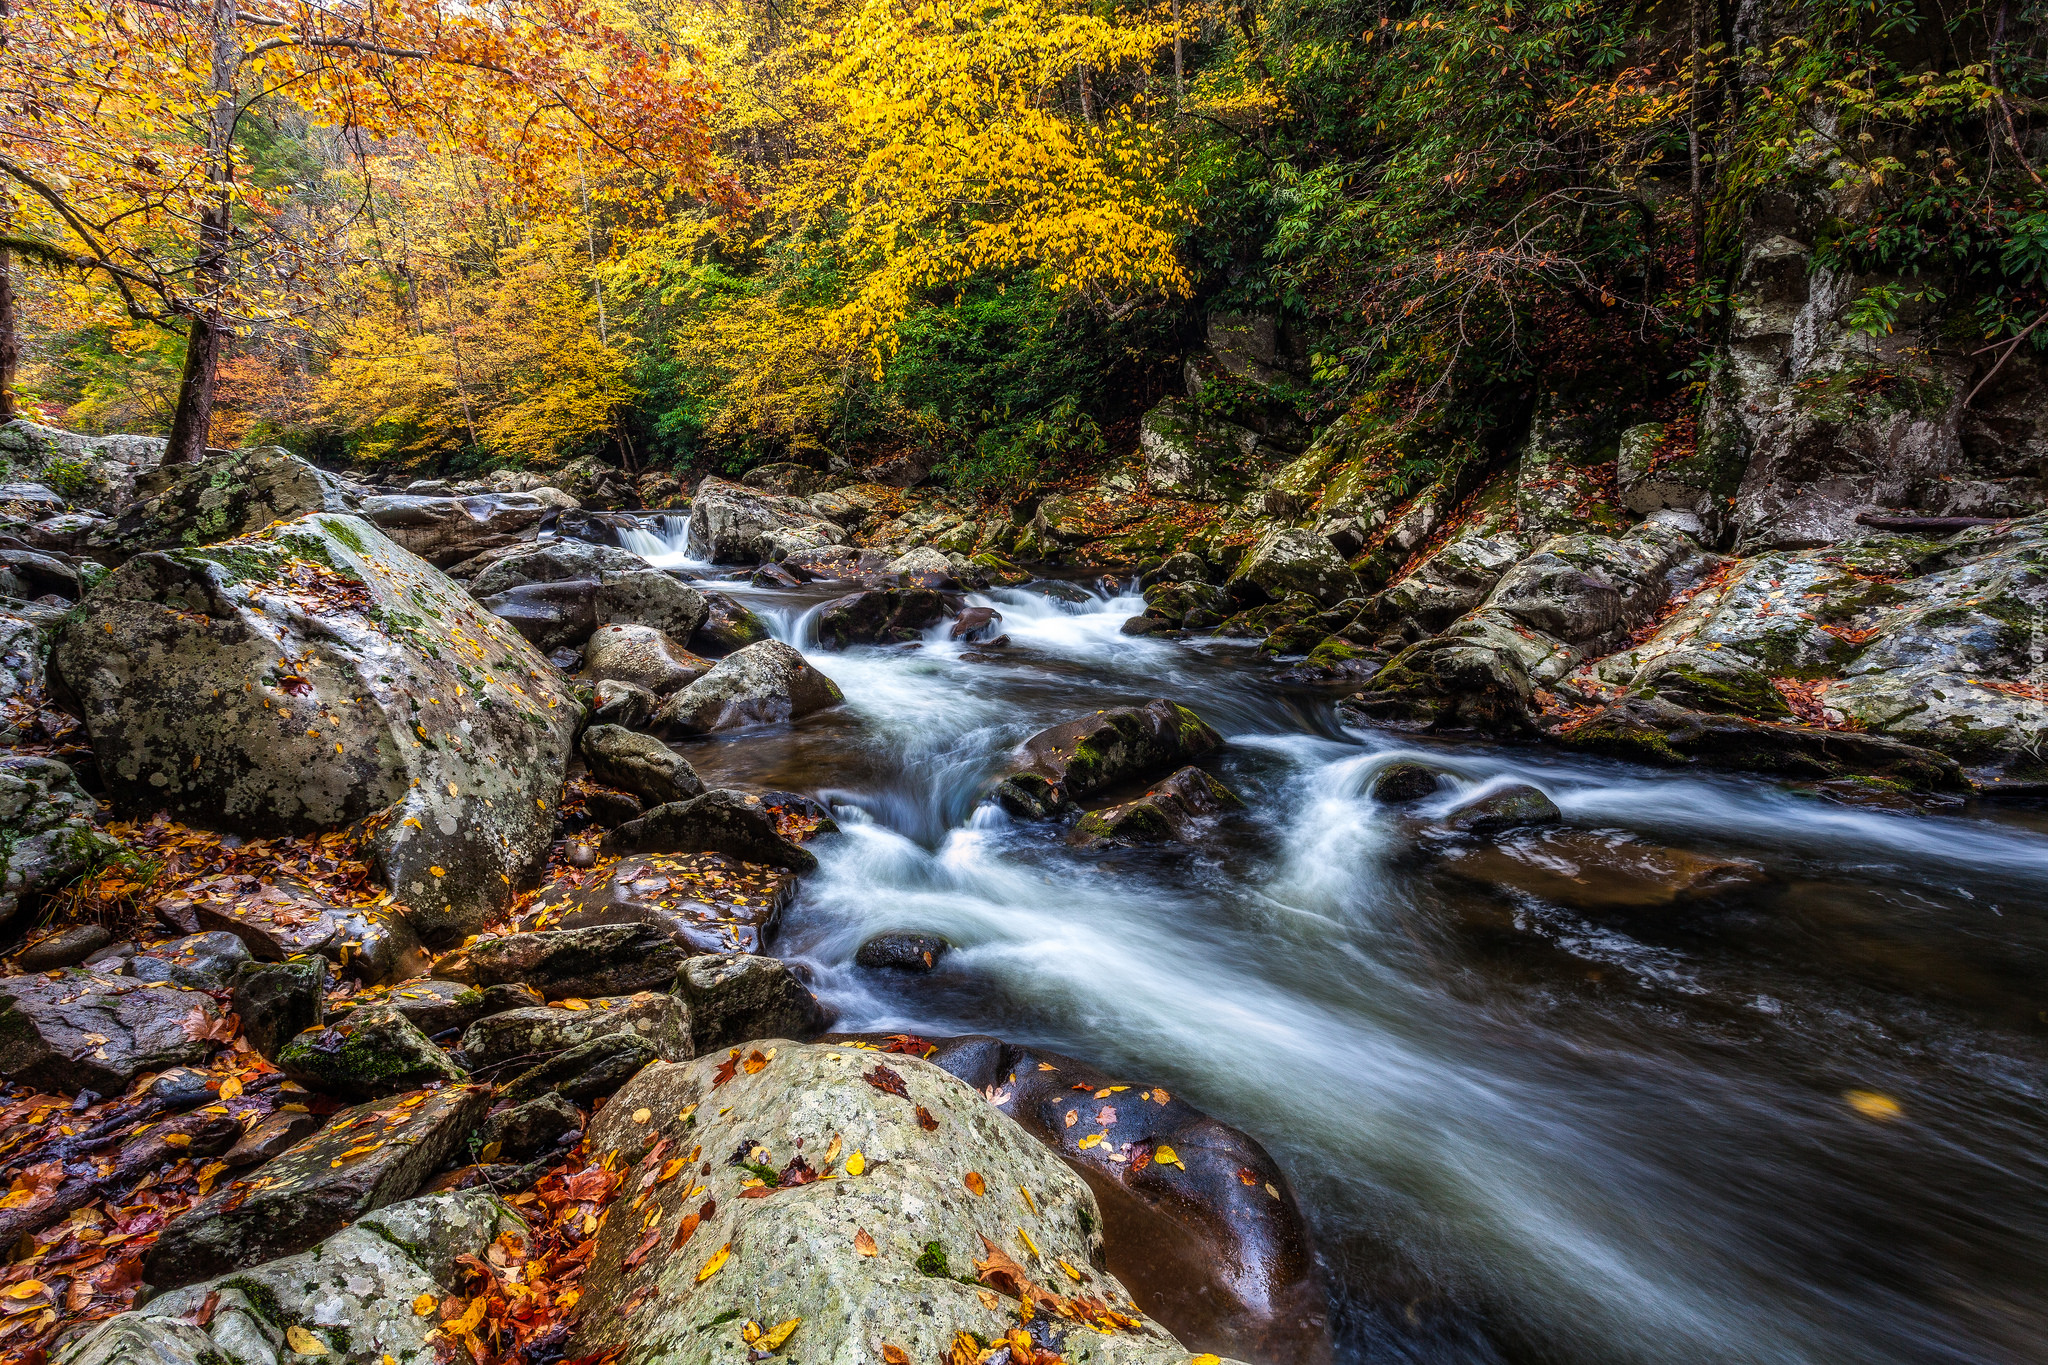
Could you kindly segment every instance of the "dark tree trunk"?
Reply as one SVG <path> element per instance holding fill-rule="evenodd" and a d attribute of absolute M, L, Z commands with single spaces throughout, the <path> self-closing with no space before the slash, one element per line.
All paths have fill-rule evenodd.
<path fill-rule="evenodd" d="M 190 311 L 186 359 L 164 464 L 194 463 L 205 456 L 212 421 L 219 364 L 231 339 L 223 305 L 229 278 L 228 257 L 232 242 L 231 189 L 234 168 L 232 142 L 237 113 L 234 89 L 241 58 L 236 0 L 213 0 L 211 8 L 212 41 L 210 87 L 214 102 L 207 130 L 208 169 L 216 191 L 214 203 L 201 218 L 196 269 L 193 273 L 195 304 Z"/>
<path fill-rule="evenodd" d="M 0 247 L 0 421 L 9 421 L 19 415 L 16 387 L 19 364 L 18 330 L 12 276 L 11 252 Z"/>
<path fill-rule="evenodd" d="M 184 367 L 164 464 L 195 463 L 205 456 L 212 421 L 219 364 L 228 343 L 229 333 L 204 314 L 195 314 L 190 318 Z"/>

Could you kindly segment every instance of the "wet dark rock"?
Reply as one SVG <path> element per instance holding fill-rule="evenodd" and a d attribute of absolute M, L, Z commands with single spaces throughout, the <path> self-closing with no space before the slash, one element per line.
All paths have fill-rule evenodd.
<path fill-rule="evenodd" d="M 1713 857 L 1644 842 L 1622 832 L 1548 828 L 1517 832 L 1491 843 L 1447 849 L 1443 866 L 1462 879 L 1509 888 L 1569 908 L 1588 912 L 1646 910 L 1710 899 L 1761 884 L 1766 878 L 1762 867 L 1746 860 Z"/>
<path fill-rule="evenodd" d="M 387 1007 L 358 1008 L 326 1027 L 296 1035 L 280 1050 L 275 1062 L 287 1076 L 310 1089 L 358 1102 L 432 1085 L 463 1080 L 467 1074 L 435 1046 L 409 1018 Z"/>
<path fill-rule="evenodd" d="M 230 988 L 240 967 L 252 959 L 249 951 L 240 938 L 224 931 L 210 931 L 160 944 L 130 960 L 128 974 L 145 981 L 167 981 L 177 985 L 205 991 L 221 991 Z"/>
<path fill-rule="evenodd" d="M 403 1015 L 430 1038 L 454 1029 L 463 1029 L 482 1017 L 545 1003 L 539 992 L 521 982 L 502 982 L 483 987 L 432 978 L 422 978 L 364 991 L 333 1007 L 330 1018 L 338 1021 L 357 1008 L 385 1007 Z"/>
<path fill-rule="evenodd" d="M 523 584 L 477 599 L 483 608 L 508 624 L 538 649 L 554 654 L 581 644 L 597 628 L 596 601 L 599 586 L 595 580 L 570 580 Z"/>
<path fill-rule="evenodd" d="M 269 1164 L 259 1175 L 225 1182 L 166 1226 L 144 1258 L 144 1278 L 161 1291 L 304 1251 L 371 1212 L 410 1197 L 463 1141 L 491 1103 L 487 1087 L 456 1086 L 368 1103 L 335 1115 L 325 1127 Z"/>
<path fill-rule="evenodd" d="M 305 1030 L 319 1028 L 325 1017 L 326 961 L 316 958 L 304 957 L 277 963 L 246 961 L 240 966 L 233 983 L 232 1005 L 250 1044 L 265 1058 L 275 1061 L 284 1045 Z"/>
<path fill-rule="evenodd" d="M 1126 619 L 1120 627 L 1120 634 L 1132 637 L 1174 632 L 1179 629 L 1176 625 L 1164 619 L 1149 615 L 1138 615 Z"/>
<path fill-rule="evenodd" d="M 1630 698 L 1604 707 L 1558 736 L 1571 746 L 1658 766 L 1747 770 L 1809 780 L 1859 776 L 1884 778 L 1918 791 L 1963 791 L 1969 784 L 1956 760 L 1934 751 L 1877 735 L 1766 723 L 1741 717 L 1692 711 L 1655 698 Z"/>
<path fill-rule="evenodd" d="M 281 1109 L 266 1116 L 246 1132 L 222 1157 L 231 1170 L 239 1170 L 262 1165 L 278 1157 L 319 1131 L 326 1119 L 310 1112 L 296 1112 Z"/>
<path fill-rule="evenodd" d="M 617 924 L 514 934 L 478 941 L 436 963 L 435 977 L 480 986 L 523 982 L 550 1000 L 625 995 L 668 987 L 686 954 L 668 935 L 649 925 Z"/>
<path fill-rule="evenodd" d="M 548 652 L 546 656 L 548 662 L 562 673 L 570 674 L 581 668 L 584 658 L 583 650 L 563 647 Z"/>
<path fill-rule="evenodd" d="M 769 640 L 748 646 L 722 660 L 710 672 L 668 697 L 651 723 L 658 730 L 695 734 L 789 721 L 838 704 L 845 699 L 835 683 L 808 663 L 799 651 L 778 641 Z"/>
<path fill-rule="evenodd" d="M 952 946 L 939 935 L 910 932 L 891 932 L 872 937 L 862 944 L 855 955 L 856 966 L 873 969 L 890 969 L 922 973 L 930 971 Z"/>
<path fill-rule="evenodd" d="M 707 618 L 690 639 L 693 648 L 710 656 L 723 656 L 770 639 L 772 634 L 760 617 L 734 598 L 724 593 L 706 592 Z"/>
<path fill-rule="evenodd" d="M 698 590 L 651 566 L 646 560 L 626 550 L 574 540 L 557 540 L 503 555 L 480 573 L 471 585 L 471 593 L 488 606 L 493 595 L 532 585 L 576 582 L 589 583 L 589 616 L 595 625 L 626 624 L 653 628 L 676 640 L 687 640 L 704 621 L 709 609 Z M 575 644 L 582 638 L 564 637 L 547 642 Z"/>
<path fill-rule="evenodd" d="M 881 551 L 865 550 L 849 545 L 837 545 L 796 552 L 781 561 L 781 567 L 808 581 L 828 580 L 839 581 L 866 581 L 881 573 L 894 556 Z"/>
<path fill-rule="evenodd" d="M 788 867 L 804 873 L 817 867 L 815 856 L 779 832 L 776 816 L 760 796 L 718 788 L 690 800 L 656 807 L 639 819 L 622 825 L 606 836 L 605 850 L 614 854 L 720 852 L 746 861 Z"/>
<path fill-rule="evenodd" d="M 1013 814 L 1027 818 L 1046 819 L 1088 795 L 1123 781 L 1134 781 L 1178 767 L 1221 745 L 1221 737 L 1193 712 L 1163 698 L 1140 706 L 1109 709 L 1039 732 L 1022 745 L 1023 765 L 998 783 L 991 795 Z"/>
<path fill-rule="evenodd" d="M 206 1103 L 215 1098 L 214 1079 L 209 1072 L 189 1066 L 177 1066 L 159 1073 L 149 1084 L 145 1092 L 148 1097 L 161 1101 L 167 1108 L 181 1111 Z"/>
<path fill-rule="evenodd" d="M 755 953 L 764 949 L 795 890 L 797 877 L 789 871 L 714 853 L 678 855 L 635 855 L 621 858 L 596 877 L 564 881 L 542 888 L 516 927 L 523 931 L 615 924 L 644 924 L 658 928 L 691 953 Z"/>
<path fill-rule="evenodd" d="M 929 1060 L 983 1093 L 1084 1178 L 1099 1202 L 1109 1271 L 1127 1286 L 1138 1306 L 1161 1322 L 1188 1350 L 1216 1352 L 1239 1359 L 1309 1365 L 1331 1359 L 1325 1298 L 1306 1221 L 1280 1168 L 1257 1141 L 1158 1089 L 1138 1088 L 1074 1059 L 980 1035 L 921 1040 L 936 1047 Z M 1161 1144 L 1172 1147 L 1181 1164 L 1165 1165 L 1151 1159 Z M 846 1036 L 884 1046 L 884 1035 L 828 1035 L 827 1042 Z"/>
<path fill-rule="evenodd" d="M 527 493 L 483 494 L 462 497 L 403 494 L 375 496 L 361 500 L 360 515 L 398 545 L 439 568 L 451 565 L 485 551 L 531 538 L 545 514 L 560 507 L 563 495 L 551 492 L 549 498 Z"/>
<path fill-rule="evenodd" d="M 112 942 L 112 934 L 98 924 L 79 924 L 58 927 L 33 938 L 11 958 L 13 965 L 26 974 L 76 966 Z"/>
<path fill-rule="evenodd" d="M 220 1021 L 220 1010 L 208 994 L 175 986 L 153 986 L 135 979 L 76 968 L 0 980 L 0 1074 L 16 1082 L 73 1095 L 87 1089 L 103 1095 L 118 1093 L 139 1073 L 204 1062 L 216 1043 L 209 1037 Z"/>
<path fill-rule="evenodd" d="M 1543 792 L 1527 784 L 1511 784 L 1499 788 L 1450 812 L 1443 821 L 1447 827 L 1462 833 L 1484 836 L 1527 826 L 1553 824 L 1563 819 L 1561 811 Z"/>
<path fill-rule="evenodd" d="M 748 578 L 752 586 L 766 588 L 792 588 L 800 586 L 804 580 L 781 566 L 773 564 L 764 564 L 756 569 Z"/>
<path fill-rule="evenodd" d="M 100 808 L 79 786 L 72 768 L 57 759 L 9 753 L 0 756 L 0 841 L 4 841 L 6 856 L 0 867 L 0 924 L 12 919 L 24 906 L 32 908 L 88 867 L 96 852 L 107 844 L 94 829 Z"/>
<path fill-rule="evenodd" d="M 634 1032 L 607 1033 L 555 1055 L 504 1084 L 499 1098 L 515 1105 L 548 1093 L 584 1103 L 616 1091 L 647 1065 L 661 1060 L 655 1045 Z"/>
<path fill-rule="evenodd" d="M 1061 580 L 1040 579 L 1022 585 L 1021 591 L 1072 604 L 1086 604 L 1096 600 L 1090 593 L 1075 584 Z"/>
<path fill-rule="evenodd" d="M 647 991 L 630 996 L 602 997 L 576 1002 L 577 1008 L 549 1005 L 522 1008 L 488 1016 L 471 1024 L 462 1037 L 461 1050 L 472 1072 L 502 1074 L 507 1067 L 529 1068 L 543 1059 L 611 1033 L 630 1032 L 648 1042 L 663 1061 L 683 1060 L 692 1055 L 689 1018 L 682 1004 L 666 993 Z"/>
<path fill-rule="evenodd" d="M 639 818 L 646 810 L 640 800 L 630 794 L 602 786 L 587 786 L 582 793 L 584 810 L 597 830 L 609 830 Z M 579 855 L 573 847 L 570 855 L 573 866 L 586 867 L 593 865 L 595 857 L 595 841 L 587 840 L 575 847 L 586 849 L 585 855 Z"/>
<path fill-rule="evenodd" d="M 585 731 L 578 745 L 595 780 L 632 792 L 651 807 L 683 802 L 704 794 L 706 788 L 689 763 L 659 739 L 614 725 L 594 725 Z"/>
<path fill-rule="evenodd" d="M 331 903 L 292 877 L 259 878 L 228 874 L 201 879 L 158 901 L 157 918 L 187 932 L 216 931 L 235 934 L 258 961 L 277 962 L 301 955 L 318 955 L 341 966 L 345 974 L 370 985 L 415 977 L 426 970 L 432 959 L 410 927 L 383 906 L 346 907 Z"/>
<path fill-rule="evenodd" d="M 767 1038 L 808 1039 L 825 1025 L 824 1013 L 813 995 L 781 960 L 755 955 L 694 956 L 685 963 L 674 984 L 674 994 L 688 1009 L 692 1042 L 698 1055 L 752 1040 Z"/>
<path fill-rule="evenodd" d="M 1206 583 L 1211 576 L 1211 568 L 1200 556 L 1188 551 L 1177 551 L 1140 575 L 1140 588 L 1148 588 L 1160 583 Z"/>
<path fill-rule="evenodd" d="M 1199 831 L 1201 820 L 1243 807 L 1243 802 L 1216 778 L 1192 765 L 1175 772 L 1139 799 L 1084 814 L 1078 822 L 1070 841 L 1085 848 L 1101 845 L 1132 846 L 1191 842 Z"/>
<path fill-rule="evenodd" d="M 1220 623 L 1232 610 L 1228 595 L 1223 589 L 1197 580 L 1166 580 L 1150 584 L 1143 592 L 1147 607 L 1145 617 L 1158 620 L 1170 627 L 1198 630 L 1212 627 Z"/>
<path fill-rule="evenodd" d="M 476 1134 L 480 1151 L 492 1153 L 493 1158 L 511 1162 L 526 1160 L 554 1149 L 565 1139 L 581 1133 L 584 1121 L 582 1113 L 573 1103 L 552 1091 L 493 1113 L 486 1118 Z"/>
<path fill-rule="evenodd" d="M 714 661 L 691 653 L 662 631 L 646 626 L 610 624 L 599 627 L 591 636 L 585 653 L 584 678 L 597 683 L 612 681 L 629 683 L 660 698 L 712 672 Z"/>
<path fill-rule="evenodd" d="M 616 725 L 633 730 L 645 729 L 659 705 L 659 697 L 645 687 L 628 681 L 607 679 L 598 682 L 593 693 L 592 724 Z"/>
<path fill-rule="evenodd" d="M 842 597 L 826 604 L 818 617 L 819 642 L 825 648 L 842 649 L 861 644 L 894 644 L 920 639 L 926 630 L 944 619 L 948 611 L 942 593 L 930 588 L 899 589 L 872 589 Z"/>
<path fill-rule="evenodd" d="M 1435 794 L 1440 788 L 1442 779 L 1450 775 L 1447 770 L 1432 764 L 1408 760 L 1390 763 L 1375 776 L 1368 790 L 1369 797 L 1379 804 L 1404 804 L 1425 799 Z"/>

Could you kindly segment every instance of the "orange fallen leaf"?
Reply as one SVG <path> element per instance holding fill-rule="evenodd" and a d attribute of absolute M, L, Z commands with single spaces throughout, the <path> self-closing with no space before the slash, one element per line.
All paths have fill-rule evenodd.
<path fill-rule="evenodd" d="M 964 1184 L 971 1193 L 978 1197 L 984 1196 L 986 1192 L 986 1185 L 984 1177 L 977 1171 L 968 1171 L 964 1177 Z"/>
<path fill-rule="evenodd" d="M 878 1255 L 878 1247 L 871 1235 L 864 1229 L 857 1229 L 853 1240 L 855 1248 L 858 1254 L 868 1257 L 874 1257 Z"/>

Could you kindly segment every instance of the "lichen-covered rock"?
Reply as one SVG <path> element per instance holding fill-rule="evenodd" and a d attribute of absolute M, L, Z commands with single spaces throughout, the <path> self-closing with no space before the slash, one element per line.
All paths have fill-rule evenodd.
<path fill-rule="evenodd" d="M 58 493 L 70 503 L 112 513 L 121 511 L 132 496 L 136 477 L 160 464 L 168 441 L 161 437 L 129 435 L 89 436 L 18 419 L 0 425 L 0 477 L 12 482 L 40 484 Z"/>
<path fill-rule="evenodd" d="M 687 761 L 657 738 L 613 725 L 595 725 L 586 729 L 578 744 L 594 779 L 639 795 L 650 807 L 688 800 L 705 793 L 704 784 Z"/>
<path fill-rule="evenodd" d="M 706 549 L 714 563 L 748 563 L 780 560 L 792 553 L 845 542 L 844 530 L 819 515 L 804 499 L 770 493 L 715 478 L 706 478 L 695 491 L 691 506 L 691 534 L 693 543 Z"/>
<path fill-rule="evenodd" d="M 782 1042 L 763 1066 L 737 1067 L 721 1085 L 723 1056 L 649 1068 L 607 1105 L 588 1133 L 591 1148 L 638 1175 L 673 1151 L 753 1155 L 752 1167 L 774 1168 L 781 1186 L 766 1197 L 743 1197 L 742 1181 L 759 1181 L 748 1165 L 715 1163 L 697 1191 L 680 1179 L 651 1185 L 642 1219 L 608 1219 L 583 1285 L 582 1314 L 571 1349 L 580 1354 L 624 1342 L 630 1362 L 693 1354 L 742 1357 L 741 1325 L 801 1319 L 789 1346 L 805 1360 L 846 1363 L 881 1359 L 886 1347 L 917 1361 L 944 1359 L 962 1330 L 992 1342 L 1019 1325 L 1015 1296 L 1029 1287 L 997 1277 L 1006 1300 L 953 1277 L 973 1277 L 975 1262 L 1013 1262 L 1032 1283 L 1095 1300 L 1104 1333 L 1075 1326 L 1059 1333 L 1075 1347 L 1083 1330 L 1091 1365 L 1184 1365 L 1188 1353 L 1129 1305 L 1127 1293 L 1101 1270 L 1100 1215 L 1088 1187 L 969 1087 L 919 1058 Z M 900 1095 L 862 1081 L 877 1065 L 894 1074 Z M 646 1237 L 666 1249 L 657 1256 L 631 1255 Z M 1039 1298 L 1038 1332 L 1058 1321 Z M 873 1257 L 856 1248 L 857 1231 L 873 1240 Z M 830 1169 L 833 1179 L 800 1179 Z M 694 1127 L 676 1118 L 694 1112 Z"/>
<path fill-rule="evenodd" d="M 816 869 L 816 856 L 781 833 L 776 814 L 759 795 L 718 788 L 691 799 L 653 808 L 643 816 L 619 826 L 605 838 L 607 852 L 681 854 L 706 852 L 721 853 L 749 862 L 808 871 Z"/>
<path fill-rule="evenodd" d="M 278 448 L 263 448 L 211 455 L 194 464 L 155 467 L 135 480 L 132 502 L 103 537 L 88 543 L 88 551 L 116 564 L 142 552 L 213 544 L 256 532 L 276 521 L 318 512 L 347 513 L 356 508 L 356 494 L 336 476 Z"/>
<path fill-rule="evenodd" d="M 750 1040 L 777 1037 L 807 1038 L 823 1028 L 824 1016 L 815 998 L 782 961 L 755 954 L 694 956 L 685 963 L 674 984 L 674 994 L 688 1010 L 692 1042 L 698 1055 Z"/>
<path fill-rule="evenodd" d="M 139 1073 L 203 1062 L 221 1038 L 221 1013 L 210 994 L 180 987 L 156 985 L 85 969 L 70 969 L 59 972 L 0 979 L 0 1075 L 47 1091 L 118 1093 Z"/>
<path fill-rule="evenodd" d="M 790 870 L 715 853 L 627 855 L 593 875 L 580 874 L 542 888 L 515 927 L 522 931 L 637 923 L 656 926 L 691 953 L 757 953 L 764 948 L 795 891 L 797 876 Z"/>
<path fill-rule="evenodd" d="M 613 924 L 512 934 L 479 940 L 435 964 L 435 977 L 480 986 L 519 982 L 538 991 L 548 1000 L 626 995 L 649 989 L 664 989 L 671 983 L 686 953 L 661 930 L 642 924 Z"/>
<path fill-rule="evenodd" d="M 486 1192 L 429 1195 L 396 1204 L 301 1253 L 160 1295 L 141 1309 L 118 1315 L 75 1336 L 57 1356 L 64 1365 L 215 1365 L 228 1360 L 250 1365 L 279 1365 L 313 1356 L 303 1341 L 293 1343 L 292 1331 L 310 1334 L 327 1359 L 350 1362 L 389 1359 L 419 1365 L 433 1358 L 439 1316 L 416 1312 L 416 1300 L 444 1300 L 459 1286 L 461 1257 L 482 1257 L 501 1233 L 525 1237 L 527 1227 L 510 1208 Z"/>
<path fill-rule="evenodd" d="M 835 599 L 821 609 L 817 624 L 819 645 L 829 649 L 844 649 L 857 644 L 892 644 L 919 640 L 927 629 L 939 623 L 949 613 L 945 600 L 938 591 L 928 588 L 873 589 Z"/>
<path fill-rule="evenodd" d="M 232 1002 L 246 1039 L 263 1057 L 275 1061 L 284 1045 L 308 1029 L 319 1029 L 325 1017 L 326 962 L 317 958 L 303 957 L 281 962 L 246 962 L 240 966 L 232 986 Z"/>
<path fill-rule="evenodd" d="M 1304 593 L 1327 606 L 1359 595 L 1361 584 L 1326 538 L 1308 530 L 1275 525 L 1247 552 L 1231 579 L 1252 584 L 1275 600 L 1294 592 Z"/>
<path fill-rule="evenodd" d="M 339 965 L 346 975 L 371 985 L 407 979 L 425 973 L 432 959 L 410 926 L 385 905 L 343 906 L 327 901 L 303 883 L 286 876 L 254 878 L 234 873 L 199 879 L 160 899 L 155 907 L 158 919 L 189 931 L 226 931 L 239 937 L 257 959 L 275 963 L 303 954 L 316 954 Z"/>
<path fill-rule="evenodd" d="M 470 1025 L 462 1037 L 461 1050 L 471 1071 L 501 1073 L 510 1066 L 529 1067 L 543 1059 L 610 1033 L 631 1032 L 647 1041 L 663 1061 L 687 1060 L 693 1055 L 688 1012 L 678 1000 L 666 993 L 647 991 L 628 996 L 600 997 L 575 1002 L 578 1008 L 550 1005 L 517 1009 L 487 1016 Z"/>
<path fill-rule="evenodd" d="M 1139 441 L 1146 482 L 1157 492 L 1168 497 L 1198 501 L 1227 501 L 1242 494 L 1249 486 L 1262 438 L 1251 429 L 1214 419 L 1206 419 L 1184 402 L 1169 399 L 1148 411 L 1140 422 Z"/>
<path fill-rule="evenodd" d="M 240 967 L 252 958 L 240 937 L 224 931 L 208 931 L 151 946 L 150 952 L 138 954 L 128 961 L 128 974 L 143 981 L 166 981 L 179 986 L 211 992 L 224 991 L 230 987 Z"/>
<path fill-rule="evenodd" d="M 438 567 L 446 567 L 485 551 L 531 539 L 547 512 L 574 505 L 574 500 L 556 490 L 545 489 L 532 493 L 493 493 L 459 497 L 402 494 L 366 497 L 360 502 L 360 515 L 400 547 Z"/>
<path fill-rule="evenodd" d="M 88 597 L 79 620 L 59 634 L 54 657 L 63 687 L 78 700 L 109 792 L 126 810 L 166 810 L 243 833 L 270 834 L 329 830 L 358 820 L 361 839 L 414 927 L 430 941 L 445 941 L 476 929 L 506 904 L 549 847 L 569 746 L 582 710 L 546 661 L 445 577 L 356 518 L 316 514 L 226 545 L 142 555 L 115 572 Z"/>
<path fill-rule="evenodd" d="M 1198 832 L 1203 820 L 1243 806 L 1242 800 L 1211 775 L 1191 765 L 1178 770 L 1141 798 L 1082 815 L 1070 841 L 1081 846 L 1111 845 L 1132 846 L 1190 841 Z"/>
<path fill-rule="evenodd" d="M 660 698 L 708 674 L 715 663 L 681 647 L 668 634 L 653 627 L 617 623 L 600 626 L 588 636 L 583 675 L 587 681 L 625 683 Z"/>
<path fill-rule="evenodd" d="M 815 668 L 796 649 L 779 641 L 765 640 L 729 655 L 703 676 L 667 697 L 652 722 L 658 729 L 693 734 L 789 721 L 838 704 L 845 699 L 835 682 Z"/>
<path fill-rule="evenodd" d="M 32 907 L 85 870 L 112 843 L 97 832 L 98 805 L 79 787 L 71 767 L 54 758 L 9 753 L 0 755 L 0 924 L 12 919 L 25 905 Z"/>
<path fill-rule="evenodd" d="M 1035 734 L 1021 746 L 1022 763 L 995 786 L 990 795 L 1013 814 L 1036 819 L 1050 818 L 1081 798 L 1122 781 L 1134 781 L 1184 765 L 1221 745 L 1221 737 L 1192 711 L 1161 698 L 1140 706 L 1106 709 Z"/>
<path fill-rule="evenodd" d="M 329 1018 L 342 1018 L 357 1008 L 386 1007 L 405 1016 L 430 1038 L 466 1028 L 478 1019 L 502 1012 L 544 1004 L 539 992 L 521 982 L 502 982 L 480 987 L 460 982 L 423 977 L 398 984 L 366 990 L 332 1005 Z"/>
<path fill-rule="evenodd" d="M 278 1053 L 277 1064 L 286 1075 L 308 1088 L 358 1102 L 440 1083 L 461 1082 L 467 1075 L 405 1015 L 389 1008 L 365 1007 L 354 1010 L 330 1025 L 293 1036 Z"/>
<path fill-rule="evenodd" d="M 1218 625 L 1231 610 L 1228 594 L 1220 587 L 1194 580 L 1169 580 L 1155 583 L 1145 588 L 1143 594 L 1147 605 L 1146 616 L 1155 617 L 1169 627 L 1199 630 Z"/>
<path fill-rule="evenodd" d="M 249 1177 L 218 1183 L 209 1195 L 167 1224 L 144 1258 L 145 1279 L 159 1289 L 176 1288 L 304 1251 L 372 1212 L 411 1197 L 467 1137 L 490 1104 L 488 1087 L 449 1086 L 365 1104 L 335 1115 L 324 1128 Z"/>

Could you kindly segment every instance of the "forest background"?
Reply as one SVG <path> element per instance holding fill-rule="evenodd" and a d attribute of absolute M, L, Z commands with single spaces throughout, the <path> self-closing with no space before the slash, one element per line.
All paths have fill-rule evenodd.
<path fill-rule="evenodd" d="M 9 256 L 12 400 L 25 416 L 84 431 L 163 432 L 190 418 L 194 335 L 220 340 L 202 445 L 278 443 L 320 460 L 436 475 L 601 458 L 627 469 L 737 473 L 766 460 L 855 468 L 908 455 L 963 492 L 1011 497 L 1130 454 L 1143 411 L 1176 393 L 1212 314 L 1274 319 L 1284 362 L 1258 376 L 1201 383 L 1196 406 L 1261 428 L 1320 425 L 1349 410 L 1403 424 L 1418 479 L 1500 453 L 1543 388 L 1682 422 L 1708 386 L 1750 207 L 1804 177 L 1856 210 L 1818 234 L 1818 262 L 1884 278 L 1856 302 L 1852 322 L 1875 332 L 1936 306 L 1958 339 L 1997 349 L 2048 342 L 2048 189 L 2029 156 L 2048 81 L 2037 7 L 1896 0 L 1810 0 L 1762 15 L 1730 3 L 1287 0 L 651 0 L 210 4 L 163 0 L 14 0 L 0 65 L 0 244 Z"/>

